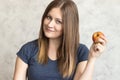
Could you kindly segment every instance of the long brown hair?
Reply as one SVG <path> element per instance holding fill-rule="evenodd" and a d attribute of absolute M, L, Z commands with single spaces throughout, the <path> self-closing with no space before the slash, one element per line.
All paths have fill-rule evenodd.
<path fill-rule="evenodd" d="M 70 77 L 73 73 L 75 69 L 76 65 L 76 57 L 79 41 L 79 21 L 78 10 L 76 4 L 71 0 L 53 0 L 47 7 L 43 15 L 42 19 L 40 32 L 38 42 L 39 46 L 38 57 L 38 61 L 42 64 L 46 64 L 48 60 L 48 47 L 49 43 L 48 39 L 45 35 L 43 31 L 43 23 L 45 18 L 50 10 L 54 8 L 60 8 L 60 9 L 62 13 L 63 25 L 62 23 L 63 31 L 61 43 L 57 51 L 57 62 L 59 63 L 57 63 L 59 71 L 62 75 L 64 77 Z"/>

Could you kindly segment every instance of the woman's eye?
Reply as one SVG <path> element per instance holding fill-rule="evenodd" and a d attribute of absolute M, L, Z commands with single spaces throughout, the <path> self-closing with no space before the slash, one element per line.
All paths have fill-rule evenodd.
<path fill-rule="evenodd" d="M 62 24 L 62 21 L 58 20 L 56 20 L 57 25 L 58 24 Z"/>
<path fill-rule="evenodd" d="M 53 19 L 49 16 L 45 17 L 49 20 Z"/>

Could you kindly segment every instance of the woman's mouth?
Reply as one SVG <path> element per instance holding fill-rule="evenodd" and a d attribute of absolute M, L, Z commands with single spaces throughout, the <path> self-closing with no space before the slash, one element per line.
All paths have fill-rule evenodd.
<path fill-rule="evenodd" d="M 47 28 L 45 29 L 49 32 L 54 32 L 54 30 L 49 28 Z"/>

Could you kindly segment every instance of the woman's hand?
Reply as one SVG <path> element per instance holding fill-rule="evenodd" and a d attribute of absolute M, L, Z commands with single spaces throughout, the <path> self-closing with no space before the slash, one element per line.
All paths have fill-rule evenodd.
<path fill-rule="evenodd" d="M 95 59 L 100 56 L 102 52 L 103 52 L 106 46 L 107 40 L 105 36 L 101 35 L 99 39 L 95 42 L 94 41 L 91 47 L 90 48 L 90 52 L 89 57 L 90 59 L 93 58 L 91 59 L 95 58 Z"/>

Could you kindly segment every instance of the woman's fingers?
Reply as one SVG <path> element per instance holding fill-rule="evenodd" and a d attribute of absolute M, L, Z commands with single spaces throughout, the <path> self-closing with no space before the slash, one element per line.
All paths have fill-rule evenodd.
<path fill-rule="evenodd" d="M 105 36 L 101 36 L 95 43 L 96 44 L 100 43 L 101 44 L 104 46 L 105 44 L 106 46 L 107 40 Z"/>
<path fill-rule="evenodd" d="M 104 51 L 105 47 L 102 42 L 102 44 L 100 43 L 96 43 L 98 44 L 94 44 L 94 51 L 98 53 L 99 52 L 100 53 Z"/>

